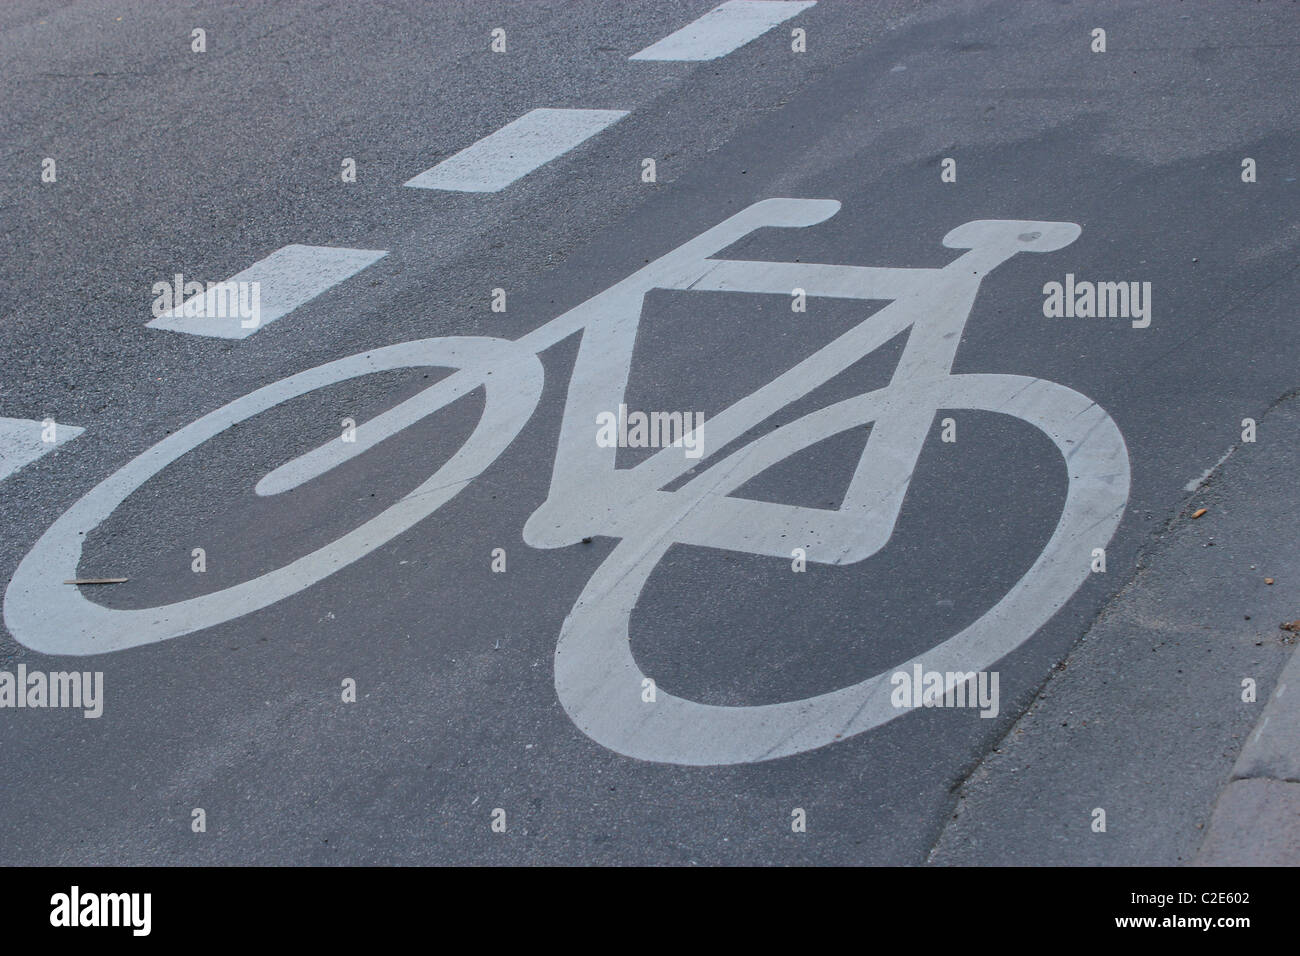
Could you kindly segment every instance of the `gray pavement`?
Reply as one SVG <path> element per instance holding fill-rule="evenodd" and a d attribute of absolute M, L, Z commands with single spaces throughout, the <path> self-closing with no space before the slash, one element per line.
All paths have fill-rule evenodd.
<path fill-rule="evenodd" d="M 427 519 L 330 578 L 264 609 L 166 642 L 81 658 L 47 656 L 0 635 L 0 667 L 104 672 L 104 717 L 54 710 L 0 710 L 0 863 L 445 863 L 857 864 L 1187 862 L 1290 653 L 1276 623 L 1295 618 L 1295 557 L 1258 539 L 1293 519 L 1282 398 L 1298 385 L 1296 78 L 1300 24 L 1291 5 L 820 3 L 723 58 L 691 64 L 627 59 L 712 8 L 714 3 L 114 5 L 9 3 L 0 13 L 0 357 L 0 417 L 73 423 L 86 432 L 0 481 L 0 581 L 8 581 L 44 530 L 100 481 L 190 422 L 261 386 L 358 352 L 437 335 L 521 337 L 751 204 L 770 197 L 835 198 L 841 211 L 817 227 L 760 230 L 724 251 L 727 258 L 937 268 L 957 257 L 940 239 L 970 219 L 1060 220 L 1083 227 L 1069 248 L 1011 259 L 982 281 L 952 370 L 1038 377 L 1084 394 L 1111 415 L 1127 445 L 1133 484 L 1102 575 L 1093 573 L 1050 621 L 999 661 L 1001 713 L 923 709 L 817 750 L 738 766 L 691 767 L 632 760 L 584 735 L 557 700 L 553 654 L 566 617 L 618 538 L 537 550 L 523 541 L 523 525 L 546 498 L 577 336 L 544 351 L 545 387 L 528 425 L 483 475 Z M 1007 415 L 956 408 L 957 443 L 928 434 L 889 546 L 864 562 L 792 573 L 789 559 L 678 544 L 655 570 L 630 620 L 632 653 L 666 693 L 730 707 L 805 699 L 888 671 L 984 616 L 1023 576 L 1051 536 L 1072 476 L 1043 434 Z M 300 397 L 223 433 L 163 471 L 87 534 L 78 574 L 130 578 L 86 595 L 111 608 L 153 608 L 257 578 L 347 533 L 423 483 L 475 428 L 483 398 L 473 393 L 316 481 L 271 499 L 252 490 L 265 473 L 408 398 L 443 373 L 410 369 L 359 378 Z M 787 296 L 659 291 L 648 294 L 628 378 L 628 407 L 720 411 L 862 321 L 874 305 L 820 298 L 793 314 Z M 177 273 L 222 280 L 291 243 L 388 250 L 388 257 L 242 341 L 149 329 L 152 284 Z M 617 124 L 497 193 L 450 193 L 401 184 L 529 111 L 544 107 L 628 110 Z M 842 504 L 866 429 L 819 442 L 754 479 L 744 497 L 830 509 Z M 1070 273 L 1082 280 L 1151 282 L 1153 322 L 1043 316 L 1043 286 Z M 745 436 L 885 384 L 904 347 L 900 336 Z M 1259 442 L 1232 455 L 1201 494 L 1184 489 L 1238 442 L 1243 417 L 1260 421 Z M 1242 517 L 1238 539 L 1216 529 L 1218 494 Z M 1258 703 L 1239 701 L 1241 677 L 1258 680 Z M 1107 53 L 1089 52 L 1090 30 L 1107 29 Z M 58 160 L 58 182 L 40 182 L 42 158 Z M 207 29 L 207 53 L 190 52 L 192 28 Z M 1208 514 L 1188 525 L 1187 507 L 1207 495 Z M 340 181 L 342 158 L 357 159 L 357 183 Z M 807 29 L 807 52 L 790 51 L 793 26 Z M 1090 812 L 1107 809 L 1107 833 L 1092 834 Z M 1242 158 L 1257 161 L 1258 182 L 1241 182 Z M 506 54 L 488 49 L 496 26 L 509 36 Z M 957 159 L 957 182 L 941 181 L 943 158 Z M 507 290 L 507 312 L 491 311 L 492 289 Z M 792 809 L 806 810 L 807 832 L 791 832 Z M 202 546 L 208 570 L 192 573 L 191 549 Z M 491 571 L 493 549 L 506 549 L 508 571 Z M 506 810 L 506 833 L 491 830 L 492 809 Z M 343 679 L 356 680 L 357 702 L 341 701 Z M 647 455 L 620 448 L 620 468 Z M 1145 590 L 1157 573 L 1176 591 Z"/>

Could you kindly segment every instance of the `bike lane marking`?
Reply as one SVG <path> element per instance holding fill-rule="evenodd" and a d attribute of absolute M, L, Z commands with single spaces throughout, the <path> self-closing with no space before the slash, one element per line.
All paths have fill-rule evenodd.
<path fill-rule="evenodd" d="M 0 417 L 0 480 L 4 479 L 21 468 L 81 434 L 85 428 L 64 424 L 55 424 L 54 441 L 44 441 L 43 436 L 46 426 L 43 421 L 17 419 Z"/>
<path fill-rule="evenodd" d="M 467 192 L 496 192 L 567 152 L 628 114 L 625 110 L 539 108 L 529 112 L 406 182 L 408 187 Z"/>
<path fill-rule="evenodd" d="M 388 251 L 290 244 L 279 249 L 228 279 L 224 283 L 255 284 L 258 291 L 256 317 L 245 319 L 235 309 L 231 315 L 208 315 L 207 292 L 191 296 L 177 309 L 171 309 L 149 322 L 148 326 L 187 334 L 242 340 L 282 317 L 386 256 Z M 187 315 L 187 310 L 199 313 Z"/>
<path fill-rule="evenodd" d="M 816 0 L 728 0 L 691 23 L 628 58 L 643 61 L 702 61 L 720 58 L 745 45 L 786 20 L 815 5 Z"/>
<path fill-rule="evenodd" d="M 837 295 L 860 299 L 903 290 L 905 295 L 738 405 L 784 407 L 893 332 L 883 321 L 888 316 L 913 330 L 891 385 L 807 415 L 744 447 L 666 497 L 630 483 L 646 464 L 620 475 L 607 451 L 593 455 L 584 436 L 592 404 L 622 394 L 645 293 L 654 288 L 692 289 L 713 272 L 724 288 L 764 289 L 759 277 L 767 263 L 711 259 L 712 255 L 758 227 L 816 225 L 839 210 L 834 200 L 769 199 L 749 206 L 517 341 L 475 338 L 425 339 L 362 353 L 297 374 L 237 399 L 168 437 L 100 483 L 50 526 L 15 570 L 5 594 L 4 621 L 18 642 L 47 654 L 99 654 L 177 637 L 268 606 L 317 583 L 427 517 L 482 472 L 530 421 L 542 391 L 541 348 L 581 329 L 584 335 L 570 383 L 548 498 L 527 520 L 522 537 L 532 547 L 562 547 L 573 529 L 623 538 L 589 581 L 562 628 L 555 652 L 555 689 L 574 724 L 602 746 L 637 759 L 686 764 L 745 763 L 798 753 L 868 730 L 900 715 L 888 701 L 887 673 L 815 698 L 754 707 L 714 707 L 664 694 L 650 713 L 640 705 L 641 674 L 630 654 L 627 625 L 649 575 L 672 544 L 689 542 L 757 554 L 772 553 L 761 538 L 777 523 L 788 533 L 803 510 L 735 499 L 745 514 L 723 513 L 718 505 L 748 479 L 821 439 L 862 424 L 904 420 L 877 443 L 863 489 L 845 496 L 862 507 L 832 511 L 807 543 L 813 560 L 834 564 L 861 560 L 886 544 L 929 421 L 940 407 L 966 407 L 1012 415 L 1037 427 L 1055 441 L 1070 470 L 1066 501 L 1056 532 L 1037 561 L 1004 599 L 968 628 L 925 653 L 926 663 L 979 671 L 1030 638 L 1087 578 L 1086 546 L 1109 540 L 1123 514 L 1129 487 L 1128 451 L 1114 422 L 1097 404 L 1064 386 L 1023 376 L 951 375 L 952 334 L 968 321 L 974 296 L 986 274 L 1019 251 L 1048 252 L 1070 244 L 1079 233 L 1075 223 L 971 221 L 945 234 L 943 245 L 969 251 L 940 270 L 810 266 L 815 284 Z M 375 420 L 374 441 L 481 386 L 488 387 L 484 415 L 467 441 L 428 481 L 372 520 L 290 564 L 218 592 L 160 607 L 119 610 L 96 605 L 81 595 L 52 600 L 52 581 L 75 577 L 85 536 L 156 472 L 218 433 L 288 399 L 345 379 L 421 364 L 460 370 Z M 258 494 L 280 492 L 319 472 L 319 449 L 260 481 Z M 608 472 L 608 491 L 588 480 L 583 501 L 564 491 L 574 479 Z M 624 527 L 591 526 L 603 502 L 629 519 Z"/>

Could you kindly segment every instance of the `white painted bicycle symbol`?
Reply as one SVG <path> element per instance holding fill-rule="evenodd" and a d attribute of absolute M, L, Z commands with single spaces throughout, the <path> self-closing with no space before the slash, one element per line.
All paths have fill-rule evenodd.
<path fill-rule="evenodd" d="M 692 765 L 747 763 L 796 754 L 865 732 L 905 712 L 890 705 L 889 674 L 919 662 L 919 656 L 851 686 L 802 700 L 756 706 L 709 706 L 660 691 L 652 704 L 642 701 L 643 674 L 629 649 L 628 620 L 651 573 L 672 544 L 698 545 L 790 560 L 792 543 L 805 547 L 808 561 L 839 565 L 864 560 L 883 548 L 892 533 L 919 455 L 938 409 L 972 409 L 1014 416 L 1040 429 L 1062 452 L 1070 478 L 1061 517 L 1043 552 L 1009 592 L 981 618 L 923 654 L 927 670 L 964 672 L 984 670 L 1028 639 L 1070 598 L 1088 575 L 1091 550 L 1110 541 L 1128 500 L 1128 449 L 1115 423 L 1095 402 L 1060 384 L 1018 375 L 952 374 L 951 364 L 983 276 L 1018 252 L 1049 252 L 1068 246 L 1081 232 L 1073 223 L 988 220 L 968 222 L 944 236 L 945 247 L 969 250 L 944 268 L 885 268 L 718 259 L 714 255 L 760 227 L 810 227 L 836 214 L 838 201 L 771 198 L 752 205 L 522 338 L 446 337 L 405 342 L 341 359 L 272 383 L 211 412 L 138 456 L 81 498 L 50 527 L 20 564 L 5 593 L 4 620 L 16 640 L 42 653 L 83 655 L 121 650 L 185 635 L 267 607 L 344 568 L 427 517 L 482 473 L 525 427 L 539 402 L 544 378 L 538 354 L 578 331 L 582 337 L 566 400 L 548 497 L 525 522 L 523 540 L 535 548 L 560 548 L 597 534 L 621 539 L 586 585 L 562 627 L 554 657 L 555 689 L 575 726 L 608 749 L 643 760 Z M 380 371 L 423 366 L 456 369 L 451 375 L 357 428 L 354 443 L 334 441 L 277 468 L 258 481 L 256 493 L 270 496 L 305 483 L 480 387 L 486 392 L 483 416 L 460 449 L 424 483 L 365 524 L 283 567 L 217 592 L 159 607 L 111 610 L 59 585 L 76 574 L 84 537 L 160 470 L 233 425 L 313 390 Z M 887 306 L 708 421 L 710 446 L 719 450 L 905 330 L 911 330 L 890 384 L 804 415 L 716 460 L 684 458 L 680 448 L 664 448 L 632 468 L 615 469 L 615 449 L 594 442 L 595 416 L 622 403 L 644 297 L 651 289 L 789 294 L 799 287 L 810 297 L 892 300 Z M 840 509 L 830 510 L 741 499 L 729 495 L 773 464 L 828 437 L 870 422 L 873 426 Z M 661 490 L 702 462 L 709 467 L 674 491 Z"/>

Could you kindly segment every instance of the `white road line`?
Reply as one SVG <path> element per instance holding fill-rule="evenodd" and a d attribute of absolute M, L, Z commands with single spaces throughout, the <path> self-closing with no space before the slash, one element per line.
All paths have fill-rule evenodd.
<path fill-rule="evenodd" d="M 1190 492 L 1196 492 L 1231 455 L 1235 449 L 1230 447 L 1214 465 L 1204 471 L 1202 475 L 1188 482 L 1185 486 L 1185 491 Z"/>
<path fill-rule="evenodd" d="M 22 467 L 79 435 L 85 430 L 81 427 L 64 424 L 53 424 L 52 441 L 45 441 L 46 427 L 43 421 L 0 418 L 0 481 Z"/>
<path fill-rule="evenodd" d="M 282 248 L 225 281 L 230 284 L 255 283 L 257 307 L 253 318 L 244 318 L 239 310 L 205 293 L 191 296 L 179 310 L 171 310 L 149 322 L 147 326 L 189 334 L 241 340 L 284 316 L 387 255 L 387 251 L 329 247 L 292 244 Z M 199 314 L 185 314 L 191 310 Z"/>
<path fill-rule="evenodd" d="M 750 42 L 784 21 L 815 5 L 815 0 L 729 0 L 693 22 L 630 57 L 631 60 L 654 61 L 701 61 L 719 58 Z"/>
<path fill-rule="evenodd" d="M 409 187 L 470 192 L 494 192 L 502 189 L 541 166 L 562 155 L 626 115 L 628 111 L 587 109 L 554 109 L 544 108 L 531 111 L 405 183 Z"/>
<path fill-rule="evenodd" d="M 1256 735 L 1253 742 L 1257 743 L 1262 738 L 1264 731 L 1270 719 L 1270 716 L 1265 716 L 1260 724 Z"/>
<path fill-rule="evenodd" d="M 1294 743 L 1300 739 L 1300 697 L 1293 695 L 1284 699 L 1285 690 L 1300 680 L 1300 651 L 1292 653 L 1279 677 L 1278 688 L 1266 707 L 1253 733 L 1239 755 L 1232 773 L 1232 779 L 1268 778 L 1274 780 L 1293 781 L 1300 780 L 1300 751 Z M 1265 733 L 1270 725 L 1274 730 Z"/>

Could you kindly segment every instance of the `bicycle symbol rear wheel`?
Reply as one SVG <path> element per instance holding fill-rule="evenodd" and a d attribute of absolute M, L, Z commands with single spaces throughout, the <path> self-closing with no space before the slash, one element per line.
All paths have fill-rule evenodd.
<path fill-rule="evenodd" d="M 211 412 L 147 450 L 83 496 L 49 528 L 20 563 L 5 593 L 4 620 L 11 634 L 23 645 L 46 654 L 84 655 L 109 652 L 170 639 L 225 622 L 270 605 L 316 583 L 372 551 L 430 515 L 481 473 L 516 438 L 541 398 L 543 367 L 535 355 L 523 353 L 508 339 L 449 337 L 410 341 L 347 357 L 272 383 Z M 388 370 L 422 366 L 459 369 L 483 369 L 458 389 L 449 389 L 446 404 L 482 385 L 487 393 L 483 414 L 467 441 L 432 476 L 386 510 L 340 538 L 280 568 L 228 588 L 166 606 L 138 609 L 111 609 L 88 600 L 82 593 L 61 583 L 76 576 L 85 537 L 135 491 L 170 464 L 231 426 L 296 397 L 345 380 Z"/>

